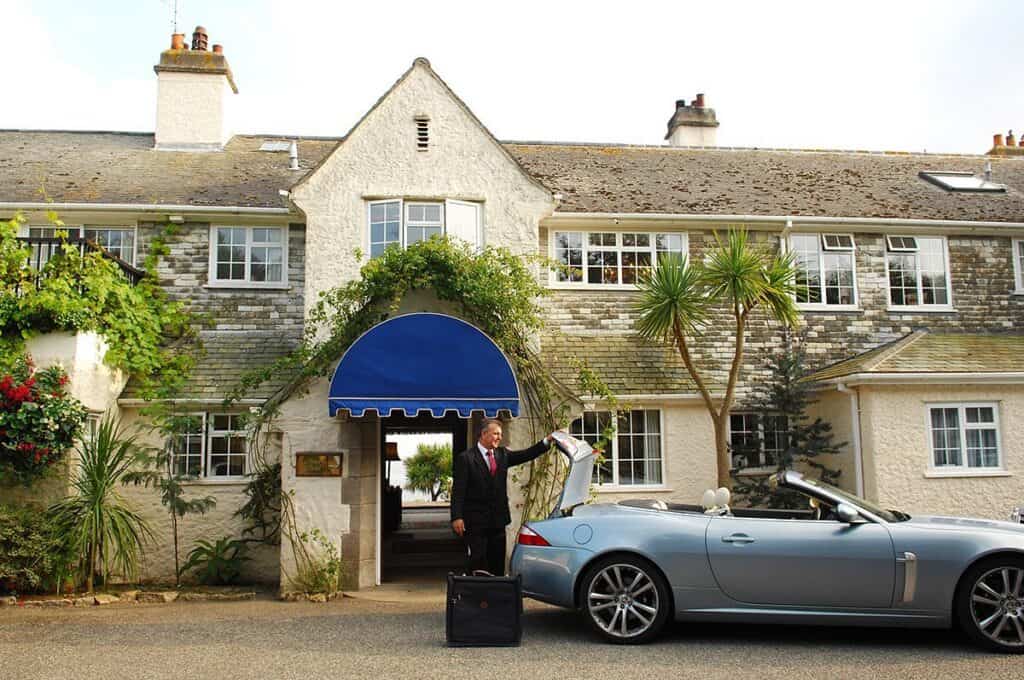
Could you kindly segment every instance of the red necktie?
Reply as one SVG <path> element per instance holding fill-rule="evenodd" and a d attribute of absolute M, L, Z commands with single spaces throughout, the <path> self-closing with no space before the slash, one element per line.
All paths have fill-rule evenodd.
<path fill-rule="evenodd" d="M 496 475 L 496 462 L 494 457 L 493 450 L 489 449 L 487 451 L 488 461 L 490 473 L 492 477 Z"/>

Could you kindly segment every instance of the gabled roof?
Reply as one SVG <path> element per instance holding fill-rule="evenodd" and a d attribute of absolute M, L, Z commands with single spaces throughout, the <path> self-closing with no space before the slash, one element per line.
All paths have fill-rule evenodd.
<path fill-rule="evenodd" d="M 933 333 L 926 331 L 917 331 L 895 341 L 817 371 L 806 377 L 805 381 L 818 382 L 858 375 L 928 374 L 1019 373 L 1024 377 L 1024 334 L 981 334 Z"/>
<path fill-rule="evenodd" d="M 977 156 L 814 150 L 816 151 L 529 143 L 509 143 L 505 145 L 528 171 L 563 198 L 556 210 L 568 213 L 640 213 L 844 217 L 1024 222 L 1024 159 Z M 983 172 L 986 162 L 991 162 L 993 181 L 1008 185 L 1006 194 L 978 194 L 949 192 L 918 177 L 919 172 L 941 170 Z"/>
<path fill-rule="evenodd" d="M 205 206 L 287 207 L 279 191 L 290 187 L 314 165 L 336 143 L 336 139 L 298 138 L 300 171 L 289 170 L 288 152 L 259 152 L 260 144 L 270 136 L 235 136 L 226 145 L 224 151 L 203 153 L 154 150 L 154 134 L 134 133 L 0 130 L 0 202 L 32 203 L 50 199 L 58 203 L 118 203 Z"/>
<path fill-rule="evenodd" d="M 563 195 L 557 210 L 564 213 L 628 213 L 801 216 L 983 221 L 1024 223 L 1024 158 L 859 152 L 649 147 L 575 144 L 500 143 L 517 164 L 551 192 Z M 264 139 L 288 137 L 257 135 L 232 137 L 223 152 L 195 153 L 153 150 L 153 134 L 102 132 L 65 132 L 0 130 L 0 203 L 28 203 L 42 201 L 41 187 L 55 203 L 120 203 L 205 206 L 286 207 L 279 190 L 293 188 L 337 146 L 339 138 L 300 138 L 298 142 L 301 171 L 289 171 L 287 153 L 258 151 Z M 987 160 L 992 163 L 992 180 L 1007 185 L 1006 194 L 950 193 L 918 177 L 925 170 L 982 171 Z"/>
<path fill-rule="evenodd" d="M 574 391 L 578 390 L 579 362 L 583 362 L 601 378 L 613 394 L 626 397 L 631 394 L 684 394 L 697 395 L 697 389 L 678 354 L 669 345 L 652 343 L 632 334 L 577 335 L 553 334 L 541 338 L 541 357 L 557 382 Z M 723 391 L 718 384 L 709 384 L 709 389 L 716 394 Z"/>
<path fill-rule="evenodd" d="M 433 69 L 427 59 L 423 57 L 417 57 L 412 64 L 396 81 L 353 126 L 344 138 L 338 140 L 335 144 L 303 178 L 296 182 L 295 188 L 307 181 L 332 154 L 343 145 L 345 140 L 353 134 L 364 122 L 418 67 L 423 69 L 428 75 L 432 77 L 479 129 L 501 154 L 507 158 L 512 166 L 522 173 L 525 179 L 534 184 L 543 191 L 548 192 L 548 188 L 527 171 L 519 162 L 476 116 L 472 111 L 463 101 Z"/>

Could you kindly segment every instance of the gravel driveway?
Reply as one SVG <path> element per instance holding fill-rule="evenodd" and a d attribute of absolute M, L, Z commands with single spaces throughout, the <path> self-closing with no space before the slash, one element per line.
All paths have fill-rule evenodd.
<path fill-rule="evenodd" d="M 56 678 L 148 679 L 321 678 L 464 678 L 501 680 L 687 678 L 743 680 L 747 678 L 943 678 L 1022 677 L 1024 658 L 978 652 L 954 632 L 673 624 L 656 643 L 642 647 L 611 646 L 594 642 L 571 612 L 527 602 L 522 647 L 515 649 L 450 649 L 444 646 L 443 612 L 437 603 L 394 603 L 345 599 L 326 604 L 284 603 L 268 599 L 249 602 L 115 605 L 85 609 L 0 609 L 0 680 Z"/>

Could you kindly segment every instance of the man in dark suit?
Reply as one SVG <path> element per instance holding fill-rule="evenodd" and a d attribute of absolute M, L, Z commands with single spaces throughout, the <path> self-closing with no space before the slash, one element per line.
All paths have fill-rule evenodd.
<path fill-rule="evenodd" d="M 505 571 L 506 527 L 511 521 L 507 491 L 507 472 L 509 467 L 529 462 L 547 451 L 551 441 L 550 436 L 523 451 L 511 451 L 500 445 L 503 433 L 501 421 L 494 419 L 484 420 L 477 444 L 453 457 L 453 479 L 451 497 L 451 523 L 453 529 L 466 543 L 468 571 L 485 570 L 495 575 L 503 575 Z"/>

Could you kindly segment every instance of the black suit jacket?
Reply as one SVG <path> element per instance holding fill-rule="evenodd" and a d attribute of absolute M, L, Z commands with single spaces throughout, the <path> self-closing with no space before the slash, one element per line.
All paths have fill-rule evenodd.
<path fill-rule="evenodd" d="M 507 490 L 507 473 L 509 467 L 528 462 L 545 453 L 550 448 L 541 441 L 526 450 L 512 451 L 500 446 L 494 450 L 496 465 L 496 474 L 492 477 L 484 458 L 475 442 L 470 449 L 453 456 L 453 479 L 451 497 L 451 520 L 463 519 L 468 530 L 491 528 L 503 528 L 511 522 Z"/>

